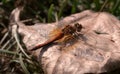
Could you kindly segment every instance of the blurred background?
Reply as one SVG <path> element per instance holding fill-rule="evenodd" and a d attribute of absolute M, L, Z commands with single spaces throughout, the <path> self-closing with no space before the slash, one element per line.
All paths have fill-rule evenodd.
<path fill-rule="evenodd" d="M 112 14 L 118 18 L 119 20 L 120 18 L 120 0 L 1 0 L 0 3 L 0 59 L 0 73 L 9 74 L 25 74 L 23 73 L 30 74 L 43 74 L 43 72 L 39 65 L 40 65 L 34 58 L 30 59 L 24 56 L 24 54 L 19 50 L 20 48 L 17 42 L 14 38 L 15 37 L 11 37 L 9 33 L 9 17 L 12 10 L 21 4 L 22 6 L 22 1 L 26 2 L 25 3 L 25 5 L 23 2 L 24 7 L 24 11 L 21 14 L 21 20 L 31 19 L 31 21 L 27 22 L 27 25 L 32 25 L 35 23 L 49 23 L 57 21 L 63 18 L 72 14 L 81 12 L 85 10 L 91 10 L 99 12 L 104 11 Z M 22 44 L 21 45 L 22 47 Z"/>

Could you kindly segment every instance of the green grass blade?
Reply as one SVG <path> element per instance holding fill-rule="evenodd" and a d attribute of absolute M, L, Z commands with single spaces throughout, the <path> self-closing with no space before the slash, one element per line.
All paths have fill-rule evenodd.
<path fill-rule="evenodd" d="M 0 48 L 0 53 L 1 53 L 5 54 L 3 53 L 13 55 L 19 55 L 15 52 L 6 50 L 1 50 Z"/>
<path fill-rule="evenodd" d="M 54 6 L 52 3 L 48 11 L 48 22 L 50 22 L 51 21 L 53 16 L 52 15 L 53 10 Z"/>
<path fill-rule="evenodd" d="M 26 74 L 30 74 L 25 65 L 23 61 L 22 54 L 20 52 L 19 56 L 20 64 L 23 69 L 25 73 Z"/>
<path fill-rule="evenodd" d="M 67 3 L 67 0 L 63 0 L 63 3 L 62 1 L 61 6 L 58 14 L 58 18 L 60 18 L 62 15 L 64 9 Z"/>
<path fill-rule="evenodd" d="M 28 53 L 25 53 L 24 49 L 22 47 L 18 38 L 18 37 L 17 33 L 18 35 L 16 28 L 17 30 L 17 25 L 14 25 L 14 29 L 13 32 L 12 32 L 18 45 L 20 49 L 27 58 L 31 58 L 26 54 Z"/>

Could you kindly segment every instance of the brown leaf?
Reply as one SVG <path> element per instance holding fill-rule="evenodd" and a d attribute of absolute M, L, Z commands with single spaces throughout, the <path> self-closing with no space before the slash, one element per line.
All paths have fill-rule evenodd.
<path fill-rule="evenodd" d="M 58 22 L 43 24 L 45 23 L 37 23 L 32 26 L 27 26 L 20 21 L 16 20 L 15 20 L 17 23 L 19 27 L 18 32 L 22 35 L 24 35 L 23 41 L 27 48 L 28 49 L 30 49 L 36 45 L 42 43 L 44 43 L 48 38 L 49 33 L 57 27 L 61 27 L 60 28 L 68 24 L 71 25 L 75 24 L 76 22 L 82 24 L 83 28 L 78 36 L 78 38 L 76 42 L 72 44 L 66 43 L 68 44 L 57 43 L 53 43 L 49 45 L 44 46 L 35 51 L 32 52 L 33 55 L 37 57 L 38 57 L 39 62 L 41 63 L 45 73 L 50 74 L 75 74 L 94 73 L 98 73 L 109 72 L 114 70 L 120 67 L 120 53 L 119 55 L 120 49 L 120 24 L 118 19 L 112 15 L 108 13 L 104 12 L 95 12 L 88 10 L 87 10 L 80 13 L 77 13 L 70 16 L 66 17 Z M 19 16 L 15 16 L 18 18 L 19 20 Z M 16 11 L 18 12 L 19 11 L 20 13 L 20 10 Z M 16 14 L 18 13 L 14 13 L 14 15 Z M 16 10 L 15 8 L 14 12 Z"/>

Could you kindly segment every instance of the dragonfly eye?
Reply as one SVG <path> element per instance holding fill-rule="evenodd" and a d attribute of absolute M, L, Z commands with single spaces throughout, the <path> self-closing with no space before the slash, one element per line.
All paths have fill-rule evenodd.
<path fill-rule="evenodd" d="M 83 28 L 81 24 L 77 23 L 76 22 L 75 27 L 77 32 L 80 32 L 82 28 Z"/>

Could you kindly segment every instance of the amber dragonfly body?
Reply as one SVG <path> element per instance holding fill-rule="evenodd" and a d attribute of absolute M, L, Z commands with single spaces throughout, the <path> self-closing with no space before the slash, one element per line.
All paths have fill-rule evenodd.
<path fill-rule="evenodd" d="M 53 34 L 53 36 L 45 42 L 41 44 L 39 44 L 37 45 L 30 50 L 34 51 L 32 50 L 37 50 L 37 49 L 49 44 L 61 39 L 65 36 L 67 36 L 71 35 L 71 36 L 77 33 L 78 32 L 80 32 L 82 28 L 82 25 L 78 23 L 74 24 L 74 26 L 68 25 L 67 25 L 62 29 L 57 29 L 59 30 L 56 29 L 57 32 L 54 31 L 56 30 L 51 31 L 54 33 L 55 32 L 55 34 Z"/>

